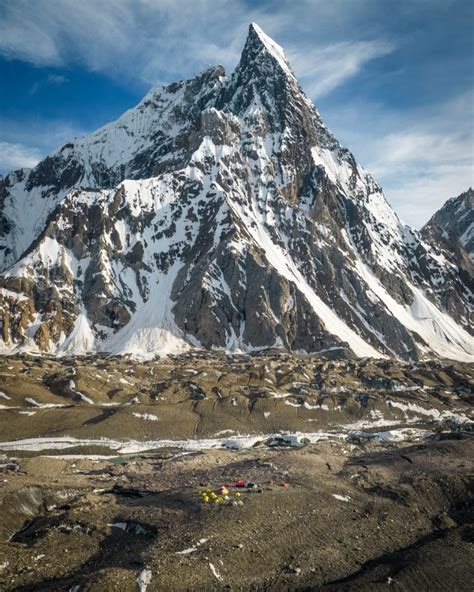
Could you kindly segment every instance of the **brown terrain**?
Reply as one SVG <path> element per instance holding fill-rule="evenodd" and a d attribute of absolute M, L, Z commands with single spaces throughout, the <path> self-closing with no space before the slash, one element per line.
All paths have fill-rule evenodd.
<path fill-rule="evenodd" d="M 128 591 L 207 590 L 471 590 L 474 579 L 473 467 L 474 445 L 472 436 L 473 366 L 445 361 L 404 364 L 382 360 L 330 360 L 309 356 L 292 356 L 275 351 L 257 355 L 189 354 L 147 362 L 99 357 L 61 359 L 18 356 L 0 359 L 0 590 Z M 235 488 L 238 481 L 255 485 Z M 228 495 L 218 489 L 228 484 Z"/>

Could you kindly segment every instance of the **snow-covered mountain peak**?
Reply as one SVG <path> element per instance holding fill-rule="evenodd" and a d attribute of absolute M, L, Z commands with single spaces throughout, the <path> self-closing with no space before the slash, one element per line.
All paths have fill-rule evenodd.
<path fill-rule="evenodd" d="M 410 360 L 428 356 L 445 356 L 465 360 L 473 358 L 471 267 L 457 252 L 401 224 L 378 185 L 333 136 L 295 78 L 281 48 L 252 23 L 240 62 L 229 78 L 220 66 L 206 69 L 193 78 L 150 90 L 141 102 L 118 119 L 84 138 L 74 139 L 30 171 L 20 171 L 0 181 L 0 351 L 39 350 L 54 353 L 81 353 L 96 351 L 150 355 L 196 347 L 251 351 L 272 346 L 291 350 L 365 356 L 390 356 Z"/>
<path fill-rule="evenodd" d="M 279 45 L 271 38 L 254 22 L 252 22 L 249 27 L 249 33 L 245 47 L 244 48 L 243 55 L 246 59 L 252 51 L 252 57 L 255 58 L 255 53 L 262 55 L 270 55 L 287 75 L 294 77 L 291 67 L 284 52 L 283 48 Z"/>
<path fill-rule="evenodd" d="M 281 111 L 292 95 L 295 100 L 308 101 L 302 92 L 281 47 L 269 37 L 256 25 L 252 24 L 249 29 L 248 36 L 244 46 L 240 60 L 217 101 L 217 106 L 226 110 L 230 110 L 243 116 L 248 109 L 254 110 L 261 108 L 262 113 L 277 109 Z"/>

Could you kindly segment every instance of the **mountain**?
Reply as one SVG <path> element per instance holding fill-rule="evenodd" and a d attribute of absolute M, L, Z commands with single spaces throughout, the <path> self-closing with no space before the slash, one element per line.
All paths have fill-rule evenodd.
<path fill-rule="evenodd" d="M 446 244 L 431 240 L 400 222 L 377 184 L 333 136 L 298 83 L 282 49 L 256 25 L 252 23 L 239 64 L 229 77 L 221 66 L 210 68 L 191 79 L 152 89 L 139 104 L 117 120 L 86 137 L 73 140 L 30 170 L 15 171 L 0 182 L 0 292 L 2 352 L 37 350 L 52 353 L 80 354 L 92 351 L 146 355 L 182 351 L 191 347 L 251 351 L 272 347 L 298 351 L 409 359 L 441 356 L 462 360 L 473 360 L 471 278 L 459 273 L 456 257 Z"/>
<path fill-rule="evenodd" d="M 426 236 L 438 234 L 439 238 L 443 238 L 449 241 L 453 241 L 453 236 L 459 241 L 472 260 L 474 260 L 474 190 L 470 187 L 466 192 L 450 199 L 438 210 L 424 227 L 421 232 Z"/>

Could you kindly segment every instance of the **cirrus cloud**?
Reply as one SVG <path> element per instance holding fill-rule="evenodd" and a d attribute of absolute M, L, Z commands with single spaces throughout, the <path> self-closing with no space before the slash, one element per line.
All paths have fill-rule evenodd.
<path fill-rule="evenodd" d="M 283 1 L 273 6 L 256 2 L 250 5 L 244 0 L 196 0 L 192 3 L 179 0 L 104 0 L 99 4 L 94 0 L 3 0 L 0 9 L 0 54 L 8 58 L 24 60 L 39 66 L 64 66 L 75 63 L 90 70 L 125 79 L 135 79 L 150 84 L 189 75 L 210 64 L 220 63 L 228 69 L 233 68 L 238 61 L 249 22 L 256 21 L 271 35 L 289 39 L 285 46 L 298 74 L 307 82 L 310 95 L 326 94 L 356 74 L 364 64 L 393 50 L 393 44 L 384 39 L 366 40 L 357 39 L 338 42 L 318 42 L 314 35 L 321 28 L 321 41 L 326 37 L 325 29 L 333 16 L 335 7 L 348 19 L 356 10 L 347 2 L 337 0 L 330 9 L 322 0 L 294 4 Z M 308 22 L 313 22 L 316 28 L 311 35 L 307 28 Z M 368 2 L 363 0 L 359 7 Z"/>
<path fill-rule="evenodd" d="M 305 52 L 298 48 L 291 51 L 290 58 L 295 70 L 300 77 L 308 94 L 313 98 L 318 98 L 329 93 L 353 77 L 357 75 L 367 62 L 392 53 L 396 47 L 394 43 L 383 40 L 361 41 L 343 42 L 312 50 L 308 47 Z"/>

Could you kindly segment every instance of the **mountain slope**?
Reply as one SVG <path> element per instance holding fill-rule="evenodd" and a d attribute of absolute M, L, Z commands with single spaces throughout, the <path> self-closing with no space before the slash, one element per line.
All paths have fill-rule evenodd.
<path fill-rule="evenodd" d="M 470 187 L 467 191 L 456 197 L 450 199 L 438 210 L 424 227 L 422 233 L 428 235 L 436 227 L 442 231 L 437 233 L 441 235 L 443 230 L 448 235 L 443 238 L 450 239 L 449 234 L 452 233 L 459 241 L 471 258 L 474 260 L 474 190 Z"/>
<path fill-rule="evenodd" d="M 89 137 L 72 141 L 31 171 L 20 171 L 6 177 L 0 189 L 0 233 L 4 267 L 0 277 L 3 351 L 35 348 L 51 352 L 81 353 L 98 350 L 149 355 L 195 347 L 250 350 L 271 347 L 308 351 L 350 351 L 359 356 L 389 356 L 406 359 L 437 355 L 469 361 L 473 356 L 473 339 L 469 333 L 473 298 L 466 278 L 461 276 L 450 251 L 399 222 L 376 183 L 330 133 L 298 83 L 280 47 L 252 23 L 239 65 L 228 79 L 221 67 L 210 68 L 193 79 L 150 91 L 139 105 Z"/>

